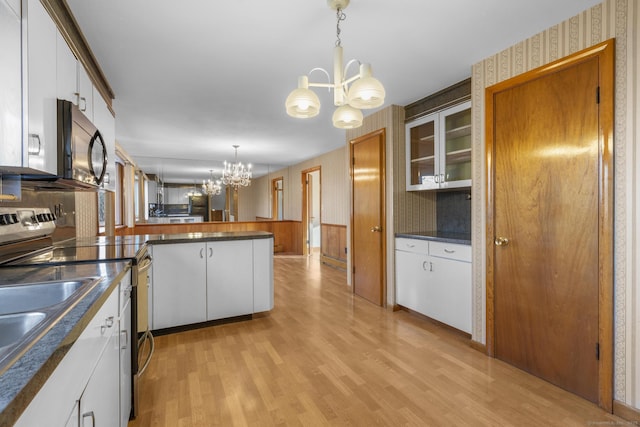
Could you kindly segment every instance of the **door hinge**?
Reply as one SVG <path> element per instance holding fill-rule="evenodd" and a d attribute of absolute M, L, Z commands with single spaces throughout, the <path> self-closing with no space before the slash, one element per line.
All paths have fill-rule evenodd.
<path fill-rule="evenodd" d="M 600 89 L 599 85 L 596 89 L 596 103 L 599 104 L 600 104 Z"/>
<path fill-rule="evenodd" d="M 352 157 L 352 165 L 355 165 L 355 157 Z"/>
<path fill-rule="evenodd" d="M 600 360 L 600 348 L 599 343 L 596 343 L 596 359 L 599 360 Z"/>

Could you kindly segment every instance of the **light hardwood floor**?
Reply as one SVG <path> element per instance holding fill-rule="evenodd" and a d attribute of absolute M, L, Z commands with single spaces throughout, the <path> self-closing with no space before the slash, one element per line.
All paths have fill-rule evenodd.
<path fill-rule="evenodd" d="M 275 261 L 275 308 L 271 312 L 248 321 L 227 324 L 158 337 L 154 356 L 141 384 L 141 414 L 128 426 L 324 426 L 574 426 L 629 425 L 622 420 L 606 413 L 591 403 L 470 348 L 467 340 L 441 327 L 402 311 L 396 312 L 381 308 L 353 295 L 346 283 L 345 273 L 321 265 L 316 258 L 276 256 Z"/>

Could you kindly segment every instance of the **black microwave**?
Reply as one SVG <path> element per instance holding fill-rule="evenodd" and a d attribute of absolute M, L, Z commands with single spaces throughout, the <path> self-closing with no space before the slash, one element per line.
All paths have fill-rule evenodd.
<path fill-rule="evenodd" d="M 104 179 L 107 167 L 107 149 L 102 135 L 89 119 L 72 102 L 57 99 L 57 115 L 58 175 L 65 180 L 71 180 L 78 186 L 91 188 L 100 186 Z"/>

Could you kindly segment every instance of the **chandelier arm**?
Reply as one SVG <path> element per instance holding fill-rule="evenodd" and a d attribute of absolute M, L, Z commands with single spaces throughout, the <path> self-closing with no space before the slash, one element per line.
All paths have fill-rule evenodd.
<path fill-rule="evenodd" d="M 359 69 L 359 67 L 361 64 L 360 60 L 356 59 L 351 59 L 351 60 L 347 62 L 346 66 L 344 67 L 343 78 L 344 79 L 343 84 L 347 84 L 352 82 L 361 77 Z M 346 79 L 347 74 L 350 67 L 350 66 L 355 63 L 359 64 L 358 65 L 358 73 L 348 79 Z"/>

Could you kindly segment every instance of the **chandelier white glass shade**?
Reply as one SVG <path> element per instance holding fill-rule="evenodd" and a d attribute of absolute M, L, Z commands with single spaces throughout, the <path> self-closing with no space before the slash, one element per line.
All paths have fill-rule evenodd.
<path fill-rule="evenodd" d="M 308 87 L 322 87 L 334 91 L 334 105 L 338 107 L 333 115 L 333 123 L 335 127 L 345 129 L 357 128 L 362 125 L 363 116 L 360 109 L 367 109 L 376 108 L 384 104 L 385 90 L 382 84 L 372 76 L 371 66 L 367 64 L 360 64 L 358 73 L 350 77 L 346 77 L 350 64 L 360 61 L 350 60 L 343 68 L 343 50 L 340 37 L 340 22 L 347 18 L 343 11 L 349 4 L 349 0 L 327 0 L 329 7 L 337 12 L 337 40 L 334 49 L 333 83 L 331 83 L 329 73 L 321 68 L 313 68 L 309 74 L 315 71 L 323 71 L 330 83 L 317 83 L 309 82 L 309 76 L 299 76 L 298 81 L 298 88 L 292 91 L 285 101 L 286 111 L 290 116 L 298 118 L 308 118 L 316 116 L 320 110 L 320 102 L 316 94 Z"/>
<path fill-rule="evenodd" d="M 220 179 L 214 181 L 213 174 L 213 170 L 210 170 L 210 177 L 207 181 L 203 180 L 202 189 L 203 193 L 210 196 L 219 195 L 222 188 Z"/>
<path fill-rule="evenodd" d="M 250 186 L 252 176 L 251 165 L 244 165 L 240 162 L 237 161 L 237 153 L 238 145 L 233 145 L 235 152 L 235 158 L 234 163 L 229 163 L 225 161 L 221 179 L 223 184 L 229 186 L 229 185 L 233 186 L 237 189 L 241 186 Z"/>

